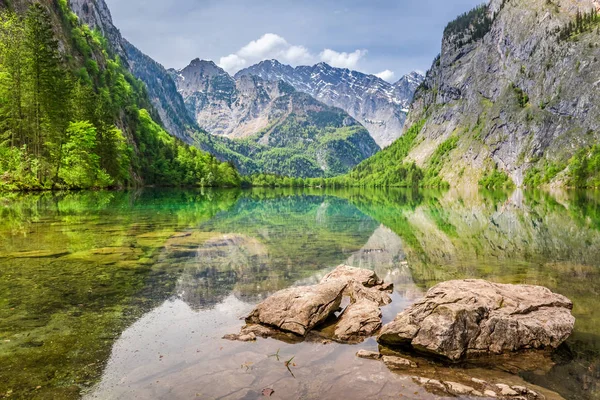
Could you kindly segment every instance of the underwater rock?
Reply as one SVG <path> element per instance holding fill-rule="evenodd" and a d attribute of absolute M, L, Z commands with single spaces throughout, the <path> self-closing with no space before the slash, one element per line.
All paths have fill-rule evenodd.
<path fill-rule="evenodd" d="M 564 296 L 553 293 L 548 289 L 540 286 L 496 284 L 482 280 L 456 280 L 442 283 L 430 289 L 425 297 L 397 316 L 394 321 L 384 326 L 378 338 L 379 343 L 386 345 L 408 345 L 415 349 L 456 360 L 466 357 L 482 354 L 499 354 L 528 349 L 556 348 L 570 336 L 573 330 L 575 319 L 571 314 L 572 302 Z"/>
<path fill-rule="evenodd" d="M 378 352 L 370 351 L 362 349 L 355 353 L 357 357 L 365 359 L 377 360 L 381 358 L 383 356 Z"/>
<path fill-rule="evenodd" d="M 418 368 L 418 366 L 415 362 L 401 357 L 393 356 L 383 356 L 382 360 L 388 368 L 393 369 Z"/>

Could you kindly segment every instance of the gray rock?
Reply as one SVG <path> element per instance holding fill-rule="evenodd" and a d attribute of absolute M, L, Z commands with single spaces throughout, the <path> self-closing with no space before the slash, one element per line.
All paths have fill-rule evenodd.
<path fill-rule="evenodd" d="M 556 348 L 568 338 L 573 330 L 575 319 L 571 314 L 572 304 L 566 297 L 553 293 L 549 289 L 537 286 L 496 284 L 480 280 L 461 280 L 442 283 L 429 290 L 425 297 L 398 315 L 394 321 L 384 326 L 378 338 L 379 343 L 390 345 L 410 345 L 415 349 L 447 357 L 452 360 L 458 360 L 466 356 L 488 353 L 498 354 L 526 349 Z"/>
<path fill-rule="evenodd" d="M 414 72 L 402 77 L 396 84 L 391 84 L 375 76 L 340 68 L 335 68 L 323 62 L 313 66 L 300 66 L 295 68 L 282 64 L 275 60 L 267 60 L 238 72 L 236 78 L 246 75 L 259 76 L 266 80 L 281 80 L 293 86 L 296 90 L 307 93 L 328 105 L 341 108 L 366 127 L 370 134 L 380 147 L 386 147 L 401 135 L 407 112 L 413 98 L 415 91 L 424 78 L 421 74 Z"/>
<path fill-rule="evenodd" d="M 577 12 L 588 12 L 599 4 L 596 0 L 533 0 L 520 2 L 494 1 L 477 18 L 481 19 L 486 16 L 493 19 L 489 31 L 480 37 L 470 40 L 475 21 L 465 25 L 459 32 L 450 29 L 443 35 L 441 56 L 434 61 L 420 90 L 416 94 L 405 126 L 409 127 L 426 117 L 427 122 L 416 141 L 423 144 L 415 147 L 407 157 L 424 166 L 439 145 L 458 131 L 459 144 L 447 159 L 439 175 L 452 184 L 477 182 L 479 176 L 495 167 L 506 172 L 520 186 L 528 169 L 534 165 L 543 169 L 546 162 L 565 163 L 580 149 L 596 144 L 600 137 L 600 93 L 599 89 L 600 49 L 596 46 L 598 38 L 595 28 L 578 35 L 576 40 L 560 40 L 558 32 L 571 22 L 575 22 Z M 564 184 L 564 175 L 555 177 L 555 184 Z"/>
<path fill-rule="evenodd" d="M 336 280 L 318 285 L 305 287 L 294 287 L 279 291 L 258 305 L 245 320 L 249 323 L 272 326 L 282 330 L 304 336 L 313 328 L 324 321 L 334 312 L 339 309 L 346 284 L 342 281 Z"/>

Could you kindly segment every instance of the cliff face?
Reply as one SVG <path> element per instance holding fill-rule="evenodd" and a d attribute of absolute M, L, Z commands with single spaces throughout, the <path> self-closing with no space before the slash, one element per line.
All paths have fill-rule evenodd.
<path fill-rule="evenodd" d="M 596 143 L 600 137 L 600 62 L 600 24 L 593 22 L 579 32 L 564 34 L 569 23 L 576 23 L 578 11 L 584 14 L 600 7 L 598 0 L 492 0 L 488 5 L 452 22 L 445 31 L 440 58 L 436 59 L 424 82 L 417 91 L 406 126 L 410 126 L 423 119 L 427 120 L 408 158 L 424 167 L 436 149 L 449 138 L 458 136 L 458 142 L 441 172 L 443 178 L 452 184 L 474 182 L 493 169 L 504 171 L 519 185 L 523 184 L 526 172 L 533 167 L 540 168 L 549 165 L 564 165 L 578 150 Z M 553 178 L 555 182 L 560 182 L 565 172 Z"/>
<path fill-rule="evenodd" d="M 161 122 L 170 134 L 190 144 L 194 142 L 194 137 L 199 130 L 194 121 L 188 114 L 182 99 L 170 75 L 164 67 L 146 55 L 124 39 L 118 29 L 114 26 L 109 8 L 104 0 L 69 0 L 72 9 L 78 16 L 82 22 L 94 29 L 98 29 L 108 41 L 110 50 L 115 53 L 134 76 L 146 84 L 149 97 L 160 118 Z"/>

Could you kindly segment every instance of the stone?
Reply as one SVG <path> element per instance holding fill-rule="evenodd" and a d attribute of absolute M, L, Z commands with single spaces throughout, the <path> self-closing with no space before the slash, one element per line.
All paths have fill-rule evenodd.
<path fill-rule="evenodd" d="M 519 393 L 511 388 L 511 387 L 505 384 L 496 384 L 496 387 L 500 390 L 500 394 L 503 396 L 515 396 L 519 395 Z"/>
<path fill-rule="evenodd" d="M 344 293 L 352 298 L 353 301 L 368 300 L 374 302 L 381 306 L 386 305 L 391 303 L 391 298 L 386 291 L 379 290 L 377 285 L 372 288 L 368 288 L 355 281 L 351 281 L 347 286 Z"/>
<path fill-rule="evenodd" d="M 468 395 L 470 394 L 477 395 L 476 390 L 475 388 L 460 383 L 454 382 L 445 382 L 445 384 L 448 390 L 451 394 L 458 395 Z"/>
<path fill-rule="evenodd" d="M 336 280 L 341 280 L 347 283 L 354 281 L 359 283 L 365 287 L 372 287 L 380 285 L 384 283 L 380 280 L 375 272 L 370 270 L 357 268 L 345 265 L 340 265 L 335 269 L 324 277 L 322 278 L 321 283 L 324 283 Z"/>
<path fill-rule="evenodd" d="M 382 358 L 387 367 L 393 369 L 417 368 L 419 366 L 414 362 L 409 360 L 401 357 L 393 356 L 383 356 Z"/>
<path fill-rule="evenodd" d="M 382 356 L 380 353 L 372 351 L 361 349 L 356 354 L 356 356 L 360 358 L 367 359 L 377 360 L 381 358 Z"/>
<path fill-rule="evenodd" d="M 374 271 L 370 270 L 357 268 L 345 265 L 341 265 L 324 277 L 320 282 L 323 283 L 334 281 L 342 281 L 347 284 L 344 294 L 352 298 L 353 302 L 363 299 L 367 299 L 382 305 L 386 305 L 391 303 L 391 298 L 389 295 L 393 289 L 393 284 L 389 283 L 384 283 L 377 275 Z"/>
<path fill-rule="evenodd" d="M 362 341 L 366 337 L 372 336 L 375 332 L 381 328 L 382 324 L 382 313 L 378 303 L 372 301 L 367 299 L 361 299 L 356 302 L 351 304 L 343 311 L 338 320 L 334 334 L 336 339 L 346 342 L 357 342 Z"/>
<path fill-rule="evenodd" d="M 497 395 L 496 392 L 495 392 L 491 390 L 485 390 L 483 394 L 485 395 L 483 396 L 490 397 L 494 398 L 498 396 Z"/>
<path fill-rule="evenodd" d="M 379 343 L 386 345 L 409 345 L 417 350 L 443 356 L 455 361 L 465 357 L 483 354 L 501 354 L 527 349 L 555 349 L 572 334 L 575 320 L 571 313 L 572 301 L 541 286 L 496 284 L 482 280 L 456 280 L 442 283 L 430 289 L 425 297 L 398 315 L 395 320 L 383 327 L 378 339 Z"/>
<path fill-rule="evenodd" d="M 278 328 L 280 330 L 294 333 L 304 337 L 311 329 L 323 322 L 340 307 L 346 283 L 340 280 L 333 280 L 318 285 L 305 287 L 293 287 L 282 290 L 269 297 L 255 308 L 245 320 L 250 324 L 261 324 Z"/>

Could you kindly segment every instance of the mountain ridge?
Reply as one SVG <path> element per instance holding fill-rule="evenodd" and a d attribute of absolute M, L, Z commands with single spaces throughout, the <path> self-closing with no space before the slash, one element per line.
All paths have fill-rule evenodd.
<path fill-rule="evenodd" d="M 170 70 L 171 76 L 175 79 L 179 92 L 183 97 L 189 112 L 194 116 L 199 126 L 218 138 L 225 138 L 230 148 L 248 158 L 256 160 L 265 168 L 262 172 L 307 177 L 331 176 L 346 172 L 359 163 L 379 151 L 379 147 L 360 123 L 340 109 L 326 105 L 308 94 L 296 90 L 284 81 L 266 80 L 254 75 L 240 75 L 235 78 L 211 61 L 194 59 L 188 66 L 180 70 Z M 246 169 L 238 160 L 241 170 Z"/>
<path fill-rule="evenodd" d="M 380 147 L 385 147 L 401 136 L 407 112 L 416 89 L 421 82 L 421 76 L 417 73 L 408 74 L 418 80 L 413 84 L 401 79 L 394 85 L 376 76 L 348 69 L 333 67 L 324 62 L 311 66 L 302 66 L 294 67 L 283 64 L 276 60 L 266 60 L 237 72 L 234 77 L 245 75 L 255 75 L 267 80 L 282 80 L 293 86 L 296 90 L 307 93 L 328 105 L 341 108 L 365 126 Z M 399 82 L 407 82 L 402 88 L 394 86 Z"/>

